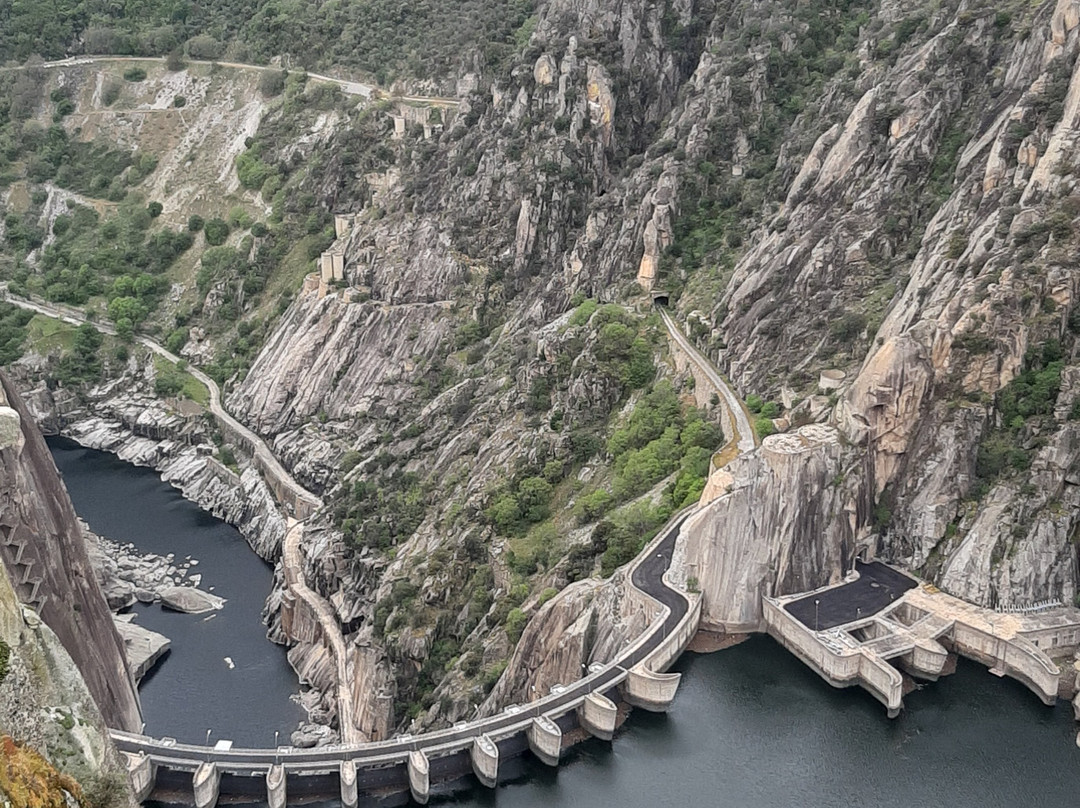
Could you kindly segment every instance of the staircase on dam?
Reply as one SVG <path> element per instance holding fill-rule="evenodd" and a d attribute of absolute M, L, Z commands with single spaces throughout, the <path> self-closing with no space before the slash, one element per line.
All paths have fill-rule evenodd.
<path fill-rule="evenodd" d="M 2 559 L 9 572 L 17 596 L 22 603 L 39 613 L 46 603 L 47 596 L 42 590 L 43 578 L 34 572 L 40 567 L 39 560 L 33 552 L 28 537 L 20 533 L 13 526 L 0 524 L 0 549 L 2 549 Z"/>

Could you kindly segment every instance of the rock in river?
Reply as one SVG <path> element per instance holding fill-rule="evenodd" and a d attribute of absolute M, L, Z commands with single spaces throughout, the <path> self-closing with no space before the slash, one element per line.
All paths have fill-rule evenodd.
<path fill-rule="evenodd" d="M 178 611 L 195 614 L 221 609 L 225 603 L 224 599 L 200 590 L 190 587 L 173 586 L 160 589 L 158 593 L 164 606 Z"/>

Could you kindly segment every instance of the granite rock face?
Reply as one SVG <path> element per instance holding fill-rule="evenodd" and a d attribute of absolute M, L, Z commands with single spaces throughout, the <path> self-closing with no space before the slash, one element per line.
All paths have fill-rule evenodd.
<path fill-rule="evenodd" d="M 109 726 L 135 732 L 142 724 L 137 694 L 124 657 L 123 645 L 115 630 L 109 608 L 99 588 L 84 545 L 82 530 L 41 434 L 6 377 L 0 376 L 5 404 L 17 413 L 22 429 L 12 442 L 0 448 L 0 555 L 16 593 L 24 603 L 35 608 L 72 657 Z"/>
<path fill-rule="evenodd" d="M 136 732 L 141 728 L 141 714 L 134 681 L 128 670 L 123 644 L 89 562 L 81 528 L 42 438 L 5 376 L 0 375 L 0 418 L 3 422 L 0 455 L 0 639 L 8 653 L 6 674 L 0 681 L 0 734 L 9 734 L 37 750 L 62 771 L 86 785 L 106 779 L 116 783 L 119 797 L 133 803 L 127 784 L 126 770 L 107 735 L 109 726 Z"/>
<path fill-rule="evenodd" d="M 850 457 L 841 445 L 837 430 L 823 425 L 809 425 L 792 432 L 766 438 L 759 449 L 736 459 L 724 469 L 732 478 L 726 489 L 685 523 L 679 540 L 686 548 L 681 570 L 682 578 L 696 577 L 703 595 L 702 627 L 731 634 L 761 630 L 761 596 L 781 595 L 810 590 L 839 581 L 850 566 L 855 551 L 858 502 L 854 494 L 836 483 Z"/>
<path fill-rule="evenodd" d="M 75 778 L 85 787 L 104 780 L 116 783 L 119 800 L 136 805 L 129 790 L 126 769 L 108 736 L 108 726 L 78 667 L 57 636 L 37 614 L 20 603 L 10 583 L 6 566 L 0 561 L 0 640 L 9 650 L 7 673 L 0 682 L 0 735 L 10 735 L 39 752 L 61 772 Z"/>

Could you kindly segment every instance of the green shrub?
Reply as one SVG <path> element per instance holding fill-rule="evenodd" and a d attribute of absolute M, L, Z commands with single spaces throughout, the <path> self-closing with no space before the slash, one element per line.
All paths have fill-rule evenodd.
<path fill-rule="evenodd" d="M 599 304 L 594 299 L 584 299 L 577 307 L 568 320 L 568 326 L 574 327 L 586 324 L 599 307 Z"/>
<path fill-rule="evenodd" d="M 224 244 L 229 235 L 230 229 L 226 221 L 216 217 L 205 222 L 204 228 L 204 232 L 207 244 L 214 246 L 219 246 Z"/>
<path fill-rule="evenodd" d="M 0 640 L 0 684 L 2 684 L 9 671 L 10 647 L 2 640 Z"/>
<path fill-rule="evenodd" d="M 185 96 L 181 95 L 174 96 L 172 104 L 174 108 L 182 108 L 186 106 L 187 100 Z"/>
<path fill-rule="evenodd" d="M 163 207 L 161 203 L 156 201 L 151 201 L 147 207 L 148 212 L 151 218 L 157 218 L 163 212 Z"/>
<path fill-rule="evenodd" d="M 189 217 L 188 224 L 188 230 L 193 233 L 201 231 L 204 227 L 205 222 L 203 218 L 197 214 Z"/>
<path fill-rule="evenodd" d="M 242 185 L 246 188 L 257 190 L 261 189 L 269 178 L 277 173 L 275 168 L 260 159 L 257 151 L 254 147 L 238 155 L 236 159 L 236 165 L 238 177 Z"/>
<path fill-rule="evenodd" d="M 760 439 L 775 433 L 776 429 L 771 419 L 766 417 L 761 417 L 755 420 L 754 425 L 755 430 Z"/>
<path fill-rule="evenodd" d="M 260 75 L 258 85 L 259 91 L 264 97 L 269 98 L 279 95 L 284 91 L 285 87 L 287 73 L 285 71 L 273 70 L 264 70 Z"/>
<path fill-rule="evenodd" d="M 122 83 L 113 77 L 108 77 L 103 82 L 101 98 L 103 103 L 107 108 L 118 100 L 122 91 Z"/>
<path fill-rule="evenodd" d="M 527 623 L 528 619 L 527 615 L 519 608 L 515 607 L 509 611 L 506 620 L 506 629 L 508 637 L 512 643 L 516 643 L 519 639 Z"/>
<path fill-rule="evenodd" d="M 189 338 L 189 329 L 185 327 L 178 327 L 169 333 L 165 342 L 165 347 L 172 353 L 178 355 L 186 344 Z"/>
<path fill-rule="evenodd" d="M 363 454 L 356 450 L 347 450 L 342 456 L 339 462 L 339 469 L 343 475 L 348 473 L 360 463 L 363 459 Z"/>
<path fill-rule="evenodd" d="M 140 82 L 146 79 L 147 73 L 143 68 L 134 66 L 126 69 L 123 74 L 123 78 L 127 81 L 132 82 Z"/>

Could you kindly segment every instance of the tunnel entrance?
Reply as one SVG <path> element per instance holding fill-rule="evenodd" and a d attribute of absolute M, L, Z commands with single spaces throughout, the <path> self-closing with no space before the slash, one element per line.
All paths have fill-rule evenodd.
<path fill-rule="evenodd" d="M 669 303 L 669 295 L 667 292 L 655 291 L 652 294 L 654 305 L 666 307 Z"/>

